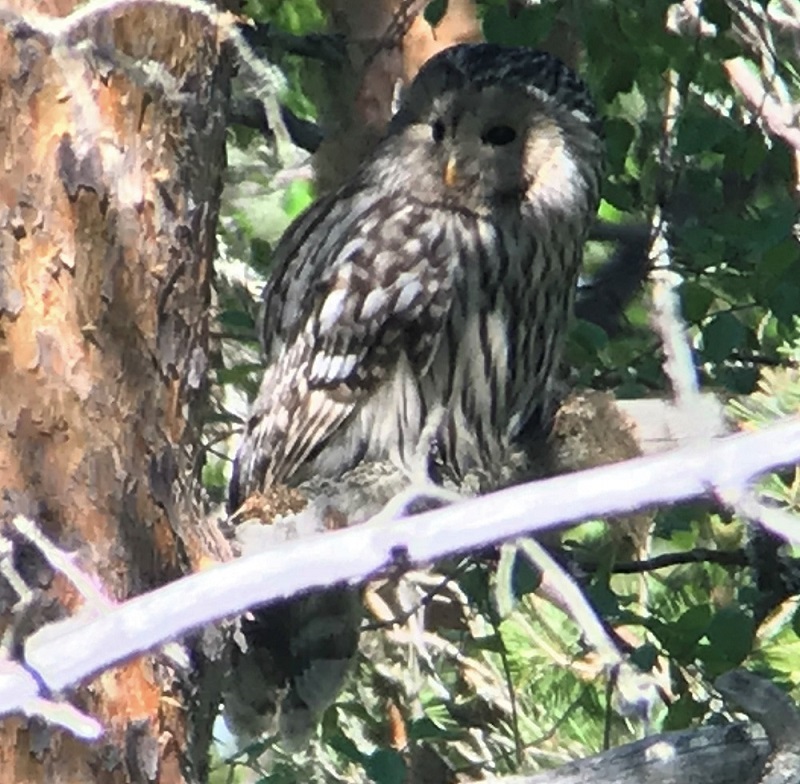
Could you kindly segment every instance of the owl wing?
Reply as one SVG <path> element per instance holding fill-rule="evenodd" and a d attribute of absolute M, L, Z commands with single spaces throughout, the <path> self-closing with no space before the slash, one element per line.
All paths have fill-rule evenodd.
<path fill-rule="evenodd" d="M 291 226 L 277 251 L 277 265 L 264 294 L 263 343 L 268 362 L 235 464 L 229 502 L 232 511 L 251 493 L 276 483 L 291 483 L 295 471 L 319 450 L 393 370 L 402 352 L 418 372 L 424 372 L 436 346 L 451 299 L 455 266 L 447 234 L 452 230 L 446 218 L 434 221 L 429 210 L 412 201 L 355 191 L 343 198 L 341 193 L 316 205 Z"/>

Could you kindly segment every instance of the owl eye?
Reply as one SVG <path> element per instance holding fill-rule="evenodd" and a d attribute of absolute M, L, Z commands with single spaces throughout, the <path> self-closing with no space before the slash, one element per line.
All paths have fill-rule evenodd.
<path fill-rule="evenodd" d="M 431 130 L 432 138 L 435 143 L 440 143 L 443 139 L 445 135 L 445 123 L 441 120 L 437 120 L 432 123 Z"/>
<path fill-rule="evenodd" d="M 482 142 L 494 146 L 503 146 L 508 144 L 516 138 L 516 131 L 508 125 L 497 125 L 486 130 L 481 137 Z"/>

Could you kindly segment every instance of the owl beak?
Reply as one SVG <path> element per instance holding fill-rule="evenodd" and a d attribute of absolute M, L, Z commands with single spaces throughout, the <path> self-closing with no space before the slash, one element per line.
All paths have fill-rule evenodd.
<path fill-rule="evenodd" d="M 445 185 L 451 188 L 456 185 L 458 177 L 457 166 L 454 158 L 449 158 L 446 164 L 443 173 L 443 180 Z"/>

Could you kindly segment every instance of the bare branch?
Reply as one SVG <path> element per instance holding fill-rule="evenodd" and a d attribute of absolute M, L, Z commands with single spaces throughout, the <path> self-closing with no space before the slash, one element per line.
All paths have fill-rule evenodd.
<path fill-rule="evenodd" d="M 697 548 L 688 552 L 668 553 L 638 561 L 614 563 L 611 573 L 618 574 L 629 574 L 644 573 L 690 563 L 714 563 L 729 566 L 745 566 L 749 563 L 746 554 L 741 550 L 728 551 L 703 548 Z M 595 569 L 597 565 L 581 562 L 581 568 L 588 571 Z"/>
<path fill-rule="evenodd" d="M 274 137 L 274 130 L 271 126 L 263 102 L 255 98 L 244 96 L 234 95 L 231 99 L 227 117 L 229 123 L 241 125 L 257 131 L 270 140 Z M 297 146 L 311 153 L 316 152 L 323 139 L 323 133 L 317 124 L 313 122 L 300 117 L 287 107 L 281 104 L 280 111 L 282 122 L 292 142 Z"/>
<path fill-rule="evenodd" d="M 481 784 L 588 784 L 592 782 L 614 782 L 618 784 L 640 784 L 647 782 L 662 784 L 726 784 L 755 781 L 769 752 L 766 740 L 756 740 L 740 723 L 657 735 L 551 770 L 533 775 L 485 779 Z"/>
<path fill-rule="evenodd" d="M 295 35 L 282 30 L 269 23 L 253 22 L 241 27 L 245 39 L 254 49 L 263 51 L 268 54 L 273 51 L 279 51 L 325 62 L 327 65 L 342 66 L 346 64 L 346 42 L 341 35 L 323 34 L 309 34 L 301 36 Z"/>
<path fill-rule="evenodd" d="M 758 474 L 800 460 L 800 421 L 793 419 L 758 432 L 725 438 L 711 444 L 693 447 L 515 487 L 390 523 L 371 523 L 288 542 L 263 553 L 249 556 L 182 579 L 146 595 L 129 600 L 96 618 L 80 614 L 42 628 L 25 641 L 25 659 L 47 689 L 58 692 L 104 669 L 217 620 L 243 612 L 248 607 L 289 597 L 308 589 L 364 580 L 397 562 L 397 557 L 417 564 L 587 518 L 617 514 L 644 507 L 707 495 L 710 488 L 739 488 Z M 0 704 L 0 712 L 15 711 L 16 704 Z"/>
<path fill-rule="evenodd" d="M 766 91 L 760 78 L 752 72 L 743 58 L 734 58 L 724 62 L 723 66 L 732 84 L 740 93 L 750 108 L 761 117 L 771 134 L 782 139 L 797 152 L 800 152 L 800 129 L 797 118 L 797 108 L 780 102 Z"/>
<path fill-rule="evenodd" d="M 739 705 L 749 717 L 758 722 L 765 730 L 772 746 L 771 754 L 767 760 L 759 780 L 763 784 L 780 784 L 800 781 L 800 713 L 788 695 L 770 682 L 744 670 L 732 670 L 720 676 L 715 685 L 724 696 Z"/>
<path fill-rule="evenodd" d="M 41 695 L 41 685 L 34 675 L 20 663 L 4 659 L 0 663 L 0 705 L 4 714 L 20 714 L 30 717 L 38 716 L 47 722 L 68 730 L 78 737 L 87 740 L 99 739 L 103 732 L 103 728 L 97 720 L 81 712 L 68 703 L 51 700 Z"/>

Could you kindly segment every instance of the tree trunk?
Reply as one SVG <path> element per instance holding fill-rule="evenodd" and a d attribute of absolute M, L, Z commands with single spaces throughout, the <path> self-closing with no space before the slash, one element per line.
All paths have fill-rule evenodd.
<path fill-rule="evenodd" d="M 60 547 L 75 553 L 77 562 L 113 602 L 139 594 L 198 567 L 206 559 L 226 559 L 228 550 L 199 504 L 200 413 L 206 394 L 210 279 L 224 160 L 224 111 L 230 78 L 215 24 L 197 14 L 152 3 L 122 6 L 93 15 L 66 34 L 45 31 L 32 12 L 67 14 L 74 0 L 13 2 L 3 11 L 0 39 L 0 507 L 6 534 L 11 516 L 25 513 Z M 0 779 L 18 782 L 184 782 L 205 780 L 220 663 L 211 632 L 194 645 L 192 673 L 176 673 L 164 656 L 143 657 L 100 675 L 70 699 L 101 721 L 106 734 L 92 745 L 22 717 L 0 723 Z M 32 547 L 15 542 L 14 567 L 36 592 L 23 628 L 16 596 L 2 585 L 0 612 L 7 638 L 19 642 L 29 628 L 75 611 L 84 602 L 73 585 L 44 564 Z M 14 14 L 27 15 L 29 24 L 8 22 Z"/>
<path fill-rule="evenodd" d="M 435 29 L 424 19 L 423 12 L 426 4 L 404 0 L 321 0 L 320 5 L 327 14 L 330 32 L 343 36 L 346 43 L 346 63 L 323 69 L 323 87 L 316 95 L 326 132 L 326 138 L 315 157 L 317 184 L 321 192 L 332 190 L 351 175 L 383 135 L 391 115 L 394 90 L 398 83 L 410 81 L 425 61 L 439 51 L 457 43 L 481 40 L 481 33 L 472 0 L 451 0 Z"/>

